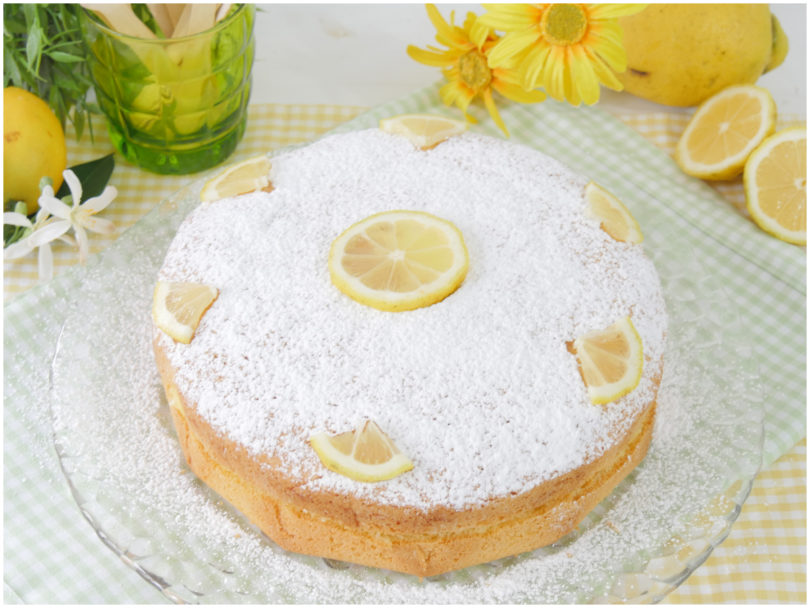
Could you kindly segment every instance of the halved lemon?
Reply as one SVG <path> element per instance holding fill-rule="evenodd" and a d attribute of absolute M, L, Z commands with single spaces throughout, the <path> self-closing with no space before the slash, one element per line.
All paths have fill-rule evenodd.
<path fill-rule="evenodd" d="M 260 190 L 271 191 L 272 187 L 269 178 L 269 174 L 271 167 L 271 161 L 265 156 L 258 156 L 230 166 L 206 182 L 200 194 L 201 201 L 206 202 L 234 196 Z"/>
<path fill-rule="evenodd" d="M 154 290 L 153 299 L 152 315 L 156 325 L 168 335 L 177 341 L 186 344 L 190 343 L 202 317 L 218 296 L 218 289 L 212 286 L 203 284 L 183 282 L 158 282 Z"/>
<path fill-rule="evenodd" d="M 751 155 L 746 164 L 744 174 L 744 186 L 749 213 L 756 223 L 764 230 L 782 240 L 799 245 L 806 245 L 807 197 L 807 155 L 806 128 L 791 128 L 779 132 L 766 139 Z"/>
<path fill-rule="evenodd" d="M 466 131 L 468 123 L 436 115 L 426 114 L 404 114 L 381 120 L 379 125 L 381 130 L 391 134 L 404 136 L 417 147 L 425 150 L 433 147 L 453 136 L 458 135 Z"/>
<path fill-rule="evenodd" d="M 310 439 L 310 443 L 324 465 L 333 471 L 358 481 L 375 482 L 391 479 L 413 468 L 411 460 L 400 451 L 394 443 L 373 420 L 368 420 L 357 429 L 335 435 L 320 433 L 313 435 Z"/>
<path fill-rule="evenodd" d="M 396 210 L 372 215 L 352 225 L 333 242 L 328 262 L 332 282 L 341 292 L 361 303 L 383 311 L 403 311 L 428 306 L 441 301 L 456 290 L 465 278 L 468 266 L 468 254 L 461 232 L 449 221 L 421 211 Z"/>
<path fill-rule="evenodd" d="M 676 146 L 675 159 L 678 164 L 687 174 L 704 179 L 717 180 L 729 179 L 742 173 L 746 160 L 756 147 L 774 130 L 776 118 L 776 107 L 772 96 L 766 89 L 753 85 L 737 85 L 725 89 L 710 98 L 699 107 L 691 119 Z"/>
<path fill-rule="evenodd" d="M 587 204 L 586 210 L 589 216 L 600 221 L 600 227 L 615 240 L 637 244 L 643 242 L 643 236 L 639 224 L 621 201 L 612 194 L 594 182 L 590 182 L 585 189 L 585 196 Z"/>
<path fill-rule="evenodd" d="M 630 318 L 626 316 L 607 328 L 590 332 L 574 340 L 571 348 L 578 361 L 580 370 L 591 402 L 595 404 L 605 404 L 616 400 L 632 392 L 638 385 L 641 379 L 643 363 L 643 349 L 641 339 Z"/>

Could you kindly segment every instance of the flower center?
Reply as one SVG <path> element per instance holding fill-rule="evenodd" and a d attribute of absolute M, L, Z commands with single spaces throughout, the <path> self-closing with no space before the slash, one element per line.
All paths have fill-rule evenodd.
<path fill-rule="evenodd" d="M 491 81 L 491 71 L 487 63 L 486 57 L 479 50 L 473 50 L 460 57 L 458 65 L 462 81 L 476 93 L 486 88 Z"/>
<path fill-rule="evenodd" d="M 585 12 L 579 5 L 569 4 L 554 4 L 544 12 L 540 25 L 541 30 L 546 38 L 551 44 L 563 46 L 572 45 L 578 43 L 586 33 L 588 22 Z"/>

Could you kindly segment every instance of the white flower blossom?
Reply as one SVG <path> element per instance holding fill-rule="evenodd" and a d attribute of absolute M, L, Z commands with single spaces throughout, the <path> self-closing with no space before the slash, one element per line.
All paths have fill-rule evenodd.
<path fill-rule="evenodd" d="M 54 227 L 54 222 L 46 210 L 40 208 L 33 223 L 24 214 L 16 212 L 3 212 L 3 223 L 30 229 L 28 234 L 18 241 L 10 245 L 4 249 L 4 260 L 16 259 L 28 255 L 33 249 L 38 248 L 38 274 L 41 280 L 49 280 L 53 275 L 53 257 L 50 243 L 58 239 L 69 244 L 76 245 L 75 240 L 65 233 L 61 226 Z"/>
<path fill-rule="evenodd" d="M 55 197 L 51 186 L 45 186 L 39 199 L 39 205 L 52 215 L 60 219 L 55 221 L 52 225 L 64 230 L 59 234 L 63 234 L 72 227 L 74 231 L 79 250 L 79 263 L 85 263 L 89 248 L 86 230 L 103 234 L 112 234 L 116 229 L 114 224 L 108 220 L 92 216 L 107 207 L 117 195 L 117 190 L 111 186 L 107 186 L 101 195 L 89 199 L 81 204 L 82 189 L 81 184 L 75 174 L 70 170 L 65 170 L 63 175 L 71 193 L 72 207 Z M 58 228 L 52 228 L 56 232 Z"/>
<path fill-rule="evenodd" d="M 84 263 L 87 257 L 89 247 L 86 229 L 96 233 L 111 234 L 117 229 L 111 221 L 92 216 L 107 207 L 117 195 L 117 190 L 109 185 L 100 196 L 91 198 L 81 205 L 82 187 L 76 175 L 69 169 L 64 171 L 63 175 L 71 193 L 72 207 L 55 197 L 52 186 L 48 185 L 43 188 L 39 200 L 40 208 L 33 222 L 21 212 L 3 212 L 3 223 L 28 229 L 26 236 L 4 249 L 4 260 L 14 259 L 26 256 L 34 249 L 38 249 L 38 273 L 41 280 L 47 280 L 53 277 L 53 256 L 50 244 L 57 239 L 79 247 L 79 262 Z M 76 238 L 66 234 L 72 227 Z"/>

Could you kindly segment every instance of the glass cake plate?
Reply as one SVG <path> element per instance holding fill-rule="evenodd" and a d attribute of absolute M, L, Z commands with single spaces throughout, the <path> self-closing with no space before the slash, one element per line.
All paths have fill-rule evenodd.
<path fill-rule="evenodd" d="M 196 182 L 156 208 L 85 268 L 81 297 L 74 300 L 59 339 L 51 371 L 51 402 L 55 445 L 67 482 L 82 512 L 109 548 L 173 601 L 203 603 L 560 603 L 657 601 L 682 582 L 727 535 L 748 493 L 761 461 L 763 429 L 757 371 L 736 317 L 728 309 L 726 296 L 707 266 L 692 254 L 689 242 L 664 221 L 639 217 L 645 236 L 644 246 L 659 270 L 671 320 L 654 437 L 646 459 L 575 531 L 553 545 L 529 553 L 426 579 L 283 551 L 198 480 L 187 468 L 173 429 L 152 355 L 150 309 L 155 276 L 179 223 L 196 204 L 202 182 Z"/>

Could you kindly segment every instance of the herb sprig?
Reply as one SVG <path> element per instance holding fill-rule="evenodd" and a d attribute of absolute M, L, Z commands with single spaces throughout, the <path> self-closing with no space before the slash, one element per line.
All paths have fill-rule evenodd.
<path fill-rule="evenodd" d="M 47 101 L 64 127 L 68 117 L 74 127 L 79 140 L 86 125 L 89 129 L 92 137 L 92 126 L 89 119 L 91 114 L 99 111 L 95 104 L 88 101 L 87 94 L 91 86 L 78 19 L 79 5 L 54 3 L 50 4 L 4 4 L 4 87 L 15 86 L 28 90 Z"/>

